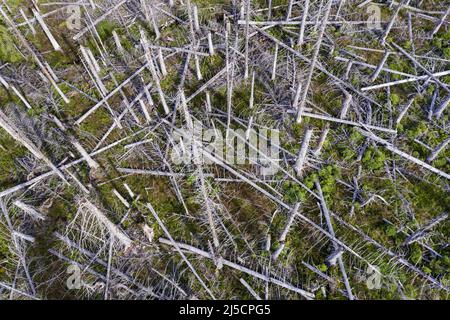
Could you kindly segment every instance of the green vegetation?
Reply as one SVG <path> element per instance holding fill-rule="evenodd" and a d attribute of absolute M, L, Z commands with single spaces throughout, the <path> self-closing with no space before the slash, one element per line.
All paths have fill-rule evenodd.
<path fill-rule="evenodd" d="M 250 29 L 248 68 L 250 77 L 245 78 L 245 27 L 234 20 L 246 18 L 240 4 L 224 0 L 191 0 L 198 8 L 200 30 L 192 30 L 186 4 L 152 3 L 153 19 L 147 19 L 142 5 L 128 2 L 107 15 L 76 42 L 72 37 L 80 30 L 67 30 L 63 15 L 44 15 L 44 21 L 63 49 L 56 52 L 37 23 L 34 35 L 17 9 L 22 8 L 30 18 L 29 4 L 14 0 L 4 6 L 43 64 L 51 68 L 43 72 L 6 26 L 0 23 L 0 74 L 28 100 L 33 109 L 26 108 L 16 92 L 6 85 L 0 85 L 0 105 L 15 131 L 14 138 L 0 128 L 0 192 L 9 191 L 0 201 L 0 281 L 39 298 L 126 299 L 175 299 L 210 299 L 198 276 L 218 299 L 249 299 L 254 297 L 239 279 L 244 279 L 261 298 L 266 294 L 266 282 L 222 262 L 222 258 L 261 274 L 267 274 L 314 294 L 314 299 L 346 299 L 341 267 L 328 261 L 336 245 L 319 202 L 326 201 L 336 239 L 345 244 L 342 259 L 353 293 L 357 299 L 449 299 L 444 286 L 450 286 L 450 248 L 446 245 L 450 227 L 448 218 L 420 234 L 431 220 L 450 210 L 448 179 L 393 152 L 357 130 L 368 130 L 404 152 L 425 162 L 433 150 L 448 138 L 448 108 L 439 118 L 429 110 L 435 96 L 435 109 L 448 95 L 432 78 L 370 90 L 362 88 L 408 78 L 382 69 L 375 81 L 370 80 L 386 49 L 397 50 L 388 44 L 397 43 L 433 73 L 448 70 L 450 32 L 445 24 L 431 37 L 437 21 L 412 14 L 413 34 L 411 40 L 405 28 L 391 28 L 386 46 L 379 41 L 385 30 L 368 30 L 366 24 L 328 24 L 320 41 L 320 26 L 307 24 L 303 45 L 297 45 L 299 24 L 267 26 L 264 21 L 287 21 L 287 0 L 262 1 L 253 1 L 251 19 L 263 23 Z M 189 117 L 199 119 L 206 129 L 214 129 L 225 135 L 225 124 L 229 121 L 230 129 L 252 129 L 278 129 L 281 147 L 277 163 L 284 169 L 271 176 L 264 173 L 262 157 L 245 159 L 245 164 L 175 163 L 171 157 L 176 128 L 186 128 Z M 143 66 L 147 58 L 140 42 L 141 30 L 155 49 L 150 50 L 169 113 L 163 111 L 159 89 L 149 68 L 144 68 L 80 124 L 75 122 L 106 95 L 98 89 L 99 78 L 109 94 Z M 420 77 L 425 72 L 401 53 L 390 53 L 385 67 Z M 306 111 L 335 118 L 324 120 L 304 116 L 297 124 L 293 107 L 297 84 L 306 95 Z M 339 20 L 366 21 L 368 12 L 347 1 L 340 9 Z M 82 267 L 83 290 L 66 290 L 67 268 L 74 264 Z M 294 167 L 307 126 L 313 130 L 301 176 L 297 177 Z M 269 299 L 304 299 L 301 294 L 272 282 L 267 292 Z M 448 145 L 429 165 L 448 174 L 450 149 Z M 327 1 L 311 1 L 308 22 L 321 21 Z M 379 289 L 368 288 L 369 264 L 378 267 L 382 281 Z M 92 71 L 80 53 L 80 46 L 89 47 L 99 67 Z M 271 79 L 275 45 L 261 29 L 286 45 L 279 47 L 275 79 Z M 106 13 L 107 7 L 83 6 L 83 14 L 95 19 Z M 444 10 L 441 3 L 424 1 L 411 4 L 421 10 Z M 32 293 L 17 252 L 23 254 L 37 293 Z M 42 72 L 58 75 L 54 80 L 70 100 L 67 104 Z M 303 11 L 302 3 L 293 3 L 289 21 L 300 21 Z M 381 5 L 382 21 L 391 21 L 396 6 Z M 169 238 L 207 253 L 184 248 L 182 257 L 171 242 L 163 243 Z M 28 138 L 48 159 L 37 158 L 20 136 Z M 347 93 L 353 97 L 344 121 L 338 121 Z M 251 75 L 255 74 L 254 108 L 249 110 Z M 398 125 L 394 122 L 411 97 L 415 100 Z M 395 26 L 406 23 L 408 10 L 400 10 Z M 187 96 L 200 92 L 184 106 L 180 102 L 180 89 Z M 197 152 L 183 133 L 184 152 Z M 123 115 L 120 126 L 114 127 L 111 113 Z M 330 129 L 321 150 L 316 152 L 324 129 Z M 157 46 L 161 47 L 167 74 L 163 74 Z M 212 35 L 215 55 L 209 55 L 208 33 Z M 227 53 L 231 69 L 210 81 L 220 70 L 225 70 Z M 55 9 L 38 1 L 41 14 Z M 91 161 L 72 141 L 76 139 L 95 162 Z M 116 31 L 124 51 L 118 50 L 112 31 Z M 212 111 L 206 111 L 206 91 L 210 94 Z M 232 87 L 230 119 L 227 106 L 230 83 Z M 98 212 L 84 207 L 87 200 L 98 208 Z M 320 44 L 316 64 L 312 69 L 313 54 Z M 12 296 L 7 288 L 0 293 L 0 299 Z M 330 17 L 334 17 L 338 5 L 332 2 Z M 318 199 L 317 180 L 325 198 Z M 18 233 L 12 234 L 5 213 Z M 59 167 L 65 179 L 56 174 L 53 166 Z M 225 44 L 226 21 L 231 24 Z M 158 219 L 151 213 L 147 205 L 152 204 Z M 447 85 L 449 75 L 438 79 Z M 299 215 L 291 215 L 299 203 Z M 412 234 L 422 236 L 409 243 Z M 202 77 L 197 77 L 197 59 Z M 311 69 L 311 83 L 305 87 Z M 205 92 L 198 90 L 208 82 Z M 205 175 L 201 184 L 200 171 Z"/>
<path fill-rule="evenodd" d="M 13 39 L 10 33 L 6 27 L 0 24 L 0 62 L 18 63 L 24 59 L 16 47 Z"/>

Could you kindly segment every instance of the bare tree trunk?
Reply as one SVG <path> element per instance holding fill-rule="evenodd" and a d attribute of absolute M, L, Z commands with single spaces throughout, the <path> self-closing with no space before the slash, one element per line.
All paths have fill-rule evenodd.
<path fill-rule="evenodd" d="M 313 133 L 313 129 L 311 128 L 307 128 L 303 139 L 301 147 L 299 151 L 298 155 L 294 168 L 298 177 L 302 177 L 302 172 L 305 162 L 308 149 L 311 138 Z"/>
<path fill-rule="evenodd" d="M 334 239 L 335 235 L 331 220 L 326 203 L 322 191 L 320 184 L 318 180 L 315 181 L 316 188 L 318 192 L 320 200 L 322 211 L 324 214 L 329 233 L 330 233 Z M 347 291 L 348 297 L 350 300 L 354 300 L 354 299 L 344 266 L 341 255 L 337 255 L 336 260 L 337 258 L 342 275 L 345 286 Z M 333 246 L 336 251 L 342 251 L 338 244 L 333 240 Z"/>

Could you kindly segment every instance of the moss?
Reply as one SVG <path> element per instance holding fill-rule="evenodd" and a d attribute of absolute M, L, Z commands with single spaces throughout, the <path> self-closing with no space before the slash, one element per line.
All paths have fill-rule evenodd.
<path fill-rule="evenodd" d="M 8 271 L 12 266 L 9 265 L 12 260 L 13 262 L 15 258 L 12 250 L 10 250 L 10 246 L 12 245 L 12 239 L 8 239 L 5 235 L 10 231 L 3 230 L 7 228 L 6 227 L 5 225 L 1 225 L 0 228 L 0 282 L 3 278 L 8 276 Z"/>
<path fill-rule="evenodd" d="M 82 123 L 80 127 L 82 131 L 85 131 L 95 135 L 97 135 L 108 126 L 111 124 L 111 116 L 109 112 L 105 109 L 102 108 L 97 110 L 89 117 L 84 121 Z"/>
<path fill-rule="evenodd" d="M 317 266 L 318 270 L 320 270 L 322 272 L 326 272 L 328 270 L 328 266 L 327 268 L 326 264 L 319 264 L 321 265 Z"/>
<path fill-rule="evenodd" d="M 53 219 L 66 219 L 70 216 L 68 214 L 70 210 L 68 206 L 65 202 L 61 201 L 54 201 L 52 205 L 49 210 L 48 215 Z"/>
<path fill-rule="evenodd" d="M 396 230 L 395 226 L 389 225 L 385 230 L 387 236 L 392 237 L 396 235 L 397 234 L 397 230 Z"/>
<path fill-rule="evenodd" d="M 424 268 L 423 266 L 423 271 L 427 274 L 431 274 L 432 272 L 433 271 L 429 268 L 425 266 Z"/>
<path fill-rule="evenodd" d="M 299 184 L 294 182 L 289 181 L 283 183 L 284 196 L 284 200 L 288 203 L 292 204 L 303 201 L 306 199 L 306 192 Z"/>
<path fill-rule="evenodd" d="M 1 129 L 0 134 L 0 187 L 8 187 L 16 181 L 22 179 L 15 161 L 19 159 L 24 156 L 27 152 L 25 148 L 18 144 L 5 132 Z"/>
<path fill-rule="evenodd" d="M 299 123 L 295 122 L 292 126 L 292 130 L 295 138 L 300 139 L 304 131 L 304 125 L 303 123 Z"/>
<path fill-rule="evenodd" d="M 435 47 L 439 49 L 442 49 L 442 47 L 444 43 L 444 39 L 439 37 L 434 37 L 432 42 Z"/>
<path fill-rule="evenodd" d="M 440 168 L 438 167 L 443 167 L 447 164 L 447 160 L 446 157 L 442 156 L 439 157 L 433 161 L 433 166 Z"/>
<path fill-rule="evenodd" d="M 23 4 L 24 0 L 8 0 L 7 5 L 8 3 L 8 7 L 12 10 L 18 7 Z"/>
<path fill-rule="evenodd" d="M 391 69 L 402 72 L 412 74 L 414 74 L 414 69 L 407 59 L 405 59 L 401 56 L 396 56 L 394 57 L 393 57 L 391 62 L 388 64 L 390 69 Z M 403 77 L 397 74 L 391 74 L 393 80 L 398 80 L 402 78 Z"/>
<path fill-rule="evenodd" d="M 400 100 L 401 100 L 399 95 L 394 93 L 393 92 L 390 96 L 390 100 L 393 107 L 394 105 L 394 107 L 399 105 L 400 104 Z"/>
<path fill-rule="evenodd" d="M 343 152 L 342 154 L 344 159 L 344 160 L 348 161 L 352 159 L 356 156 L 356 154 L 353 150 L 346 148 Z"/>
<path fill-rule="evenodd" d="M 384 152 L 377 148 L 375 148 L 371 146 L 366 150 L 362 159 L 362 164 L 366 166 L 368 169 L 373 170 L 377 170 L 383 167 L 384 165 L 384 161 L 386 160 L 386 156 Z"/>
<path fill-rule="evenodd" d="M 419 210 L 418 214 L 427 213 L 425 217 L 438 214 L 441 212 L 449 211 L 450 207 L 450 199 L 444 190 L 443 190 L 438 186 L 419 181 L 420 182 L 415 182 L 411 189 L 412 193 L 411 199 L 416 209 L 416 211 Z"/>
<path fill-rule="evenodd" d="M 195 182 L 197 179 L 196 175 L 195 174 L 191 174 L 187 179 L 186 181 L 188 186 L 192 186 Z"/>
<path fill-rule="evenodd" d="M 105 19 L 106 20 L 103 20 L 99 23 L 96 26 L 97 33 L 98 33 L 101 40 L 103 41 L 112 37 L 112 31 L 117 27 L 115 23 L 113 21 Z"/>
<path fill-rule="evenodd" d="M 443 49 L 443 52 L 444 58 L 450 60 L 450 47 L 447 47 Z"/>
<path fill-rule="evenodd" d="M 423 255 L 423 253 L 421 247 L 416 243 L 415 242 L 412 246 L 410 254 L 410 258 L 411 260 L 414 264 L 418 264 L 422 261 Z"/>
<path fill-rule="evenodd" d="M 20 62 L 24 59 L 15 46 L 13 39 L 11 38 L 11 34 L 6 27 L 0 24 L 0 59 L 3 63 L 7 62 L 12 63 L 16 63 Z"/>
<path fill-rule="evenodd" d="M 364 136 L 353 127 L 349 138 L 353 143 L 358 144 L 364 140 Z"/>
<path fill-rule="evenodd" d="M 336 180 L 341 174 L 339 168 L 333 165 L 327 165 L 321 169 L 318 174 L 323 194 L 326 200 L 332 200 L 331 197 L 334 193 L 336 190 Z"/>
<path fill-rule="evenodd" d="M 406 130 L 406 134 L 408 138 L 413 139 L 417 137 L 426 131 L 428 127 L 426 123 L 423 121 L 419 122 L 421 123 L 411 123 Z"/>
<path fill-rule="evenodd" d="M 46 60 L 52 67 L 56 68 L 61 67 L 68 66 L 73 62 L 73 58 L 65 52 L 57 51 L 52 51 L 46 54 Z"/>
<path fill-rule="evenodd" d="M 250 99 L 250 82 L 246 84 L 242 83 L 241 85 L 237 85 L 234 90 L 233 88 L 232 104 L 234 108 L 234 112 L 238 115 L 245 117 L 249 117 L 253 111 L 248 108 Z M 262 100 L 262 96 L 261 92 L 265 92 L 261 89 L 260 91 L 259 88 L 260 88 L 257 82 L 255 80 L 254 97 L 254 108 L 258 108 L 258 103 Z M 226 98 L 226 91 L 225 93 L 225 100 Z M 226 107 L 226 101 L 224 105 Z"/>
<path fill-rule="evenodd" d="M 209 79 L 211 78 L 219 72 L 224 66 L 223 60 L 219 54 L 215 54 L 215 55 L 205 57 L 205 58 L 201 59 L 200 68 L 201 73 L 202 75 L 205 79 Z"/>

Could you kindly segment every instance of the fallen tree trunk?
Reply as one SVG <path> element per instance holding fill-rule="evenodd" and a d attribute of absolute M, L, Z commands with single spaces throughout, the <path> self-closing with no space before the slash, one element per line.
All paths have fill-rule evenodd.
<path fill-rule="evenodd" d="M 229 267 L 240 271 L 265 281 L 270 282 L 294 292 L 298 293 L 304 297 L 308 300 L 314 299 L 314 294 L 310 292 L 304 290 L 293 285 L 279 280 L 271 276 L 268 276 L 255 271 L 230 261 L 222 258 L 223 264 Z M 167 245 L 179 247 L 179 248 L 212 260 L 214 258 L 212 254 L 192 246 L 182 243 L 178 242 L 174 243 L 171 241 L 164 238 L 159 238 L 160 242 Z"/>

